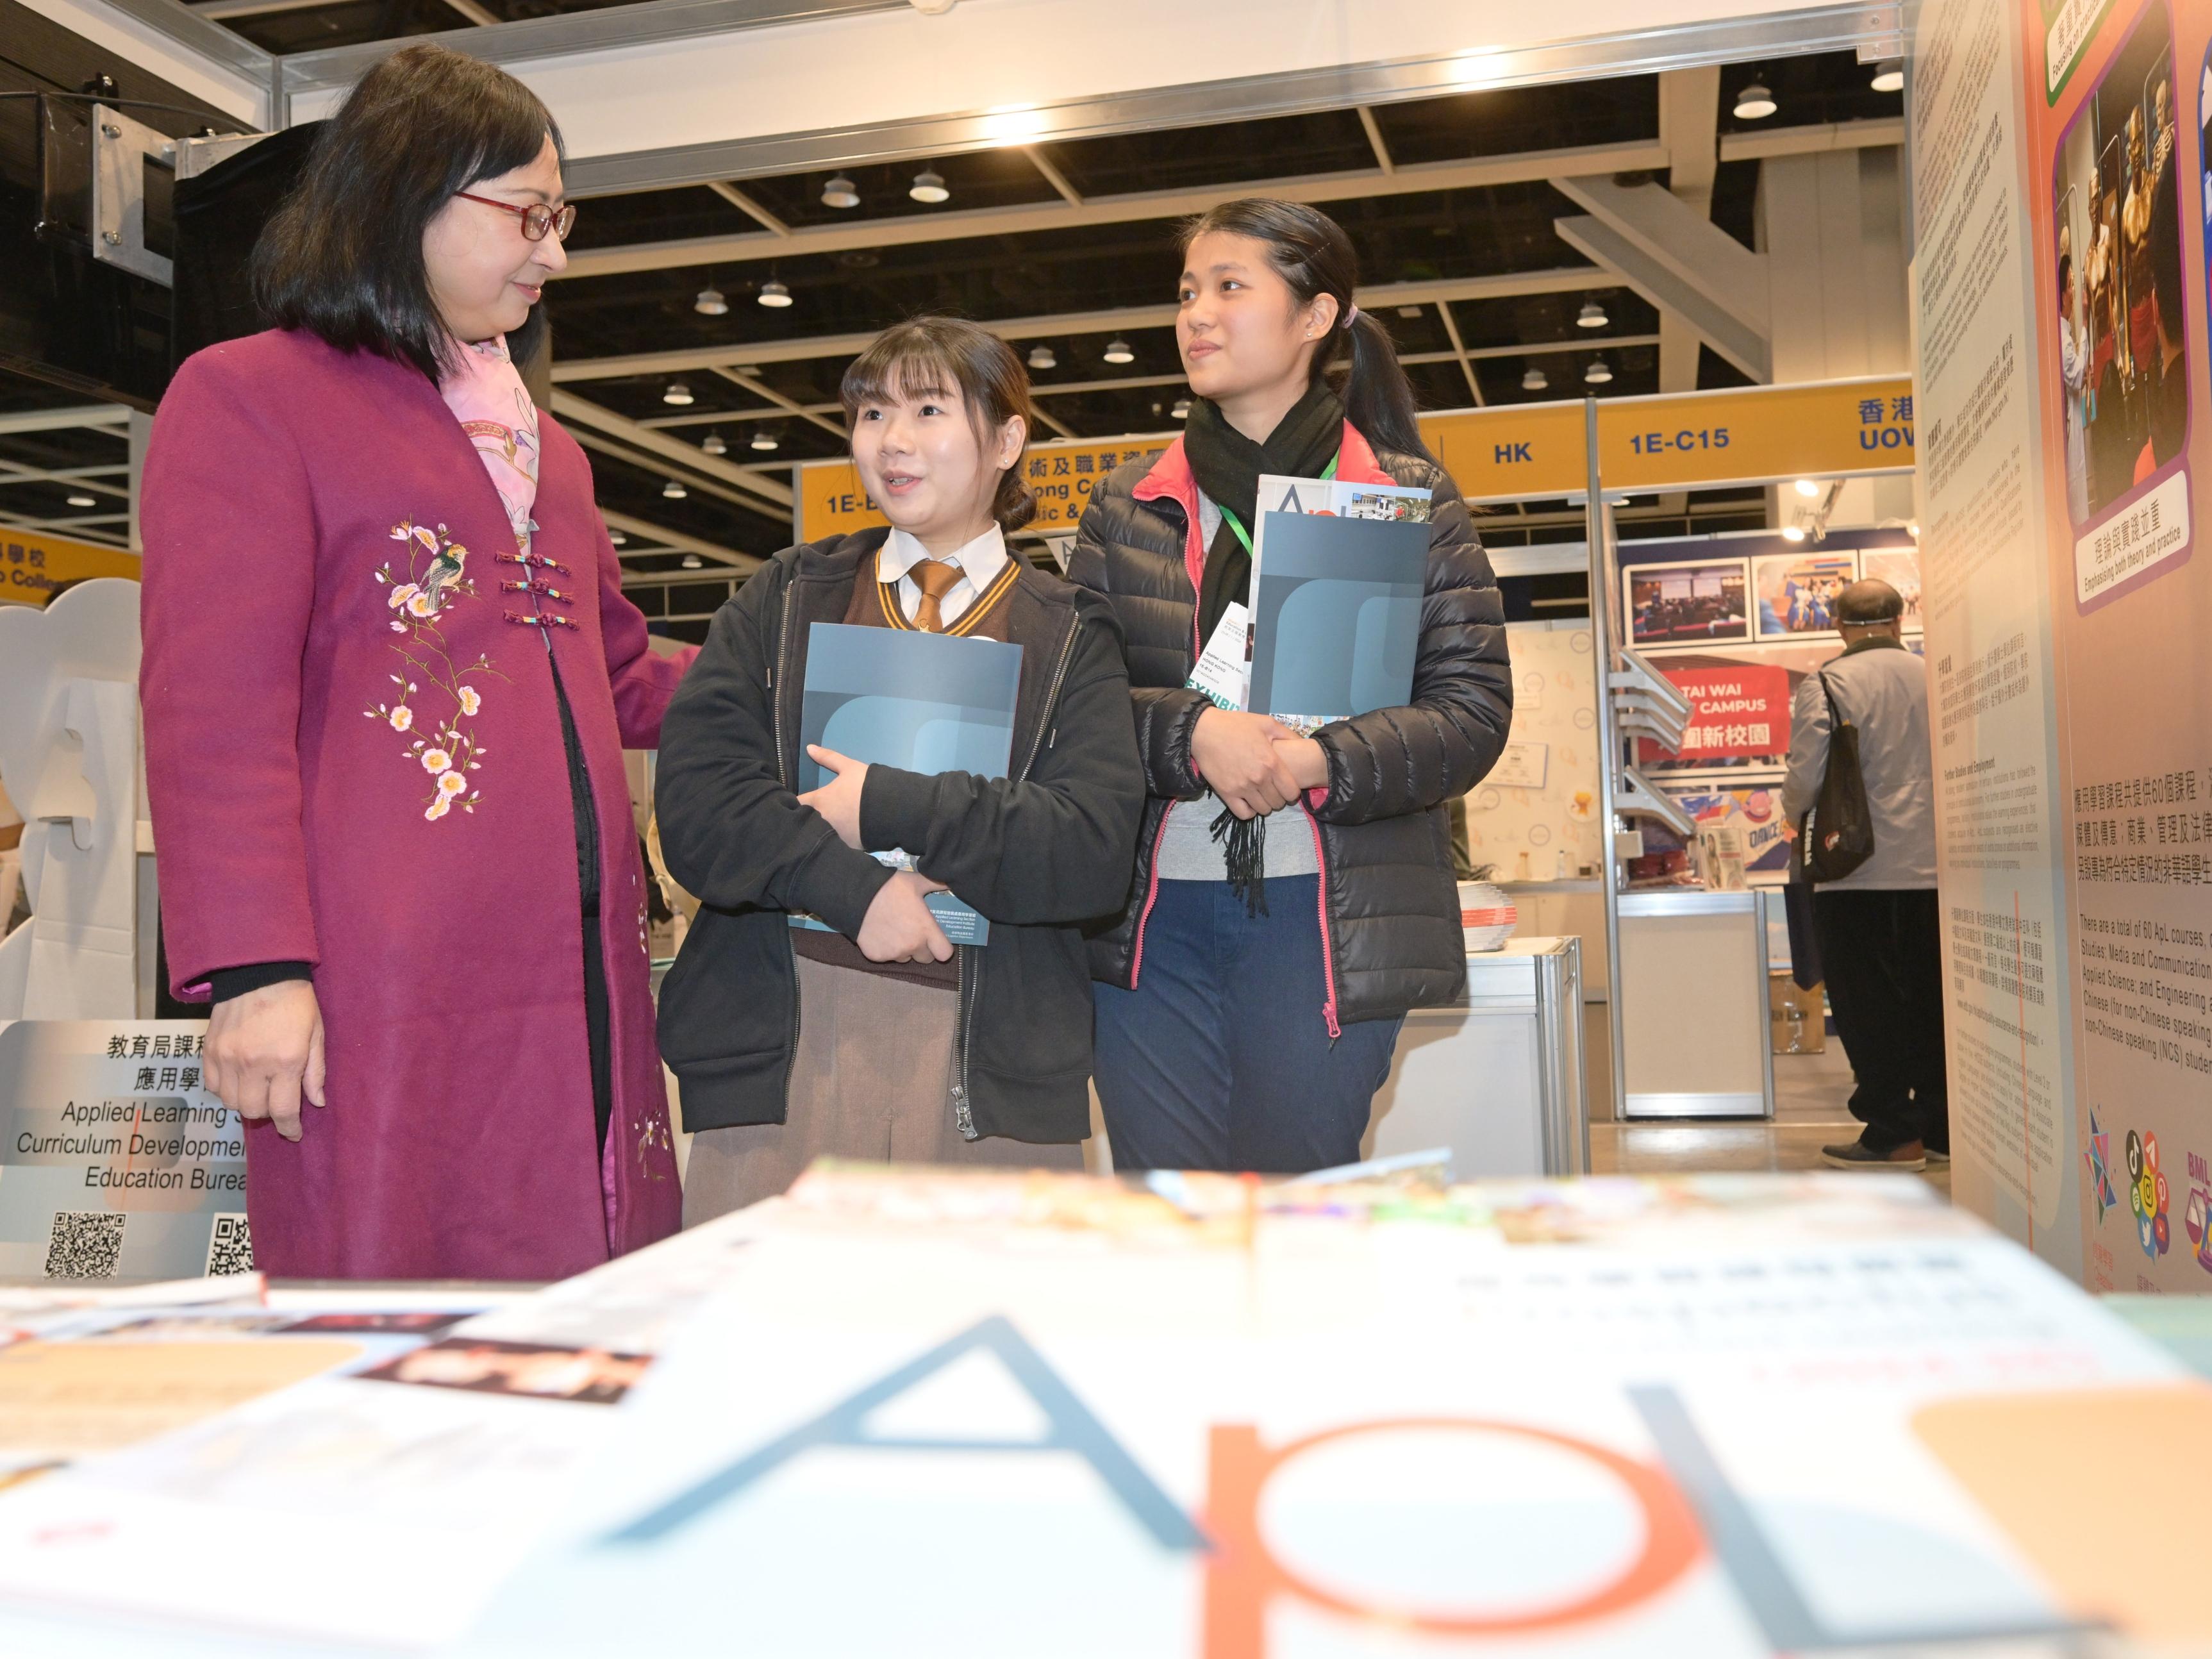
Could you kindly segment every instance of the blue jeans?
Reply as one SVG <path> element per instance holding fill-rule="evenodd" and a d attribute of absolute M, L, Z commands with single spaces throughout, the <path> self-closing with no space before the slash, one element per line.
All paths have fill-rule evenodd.
<path fill-rule="evenodd" d="M 1328 993 L 1317 902 L 1319 876 L 1268 878 L 1269 914 L 1252 918 L 1226 882 L 1160 880 L 1143 939 L 1138 988 L 1130 991 L 1094 983 L 1096 1080 L 1116 1170 L 1181 1169 L 1301 1173 L 1357 1161 L 1374 1095 L 1387 1079 L 1402 1018 L 1346 1024 L 1332 1042 L 1323 1012 Z"/>

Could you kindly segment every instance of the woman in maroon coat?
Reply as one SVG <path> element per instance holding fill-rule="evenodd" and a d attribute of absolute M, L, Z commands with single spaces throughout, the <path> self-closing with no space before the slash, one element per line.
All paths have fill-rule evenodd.
<path fill-rule="evenodd" d="M 498 70 L 438 48 L 410 48 L 371 70 L 340 111 L 256 256 L 262 301 L 281 328 L 200 352 L 179 370 L 159 411 L 145 471 L 143 706 L 169 975 L 179 997 L 211 1000 L 207 1084 L 248 1119 L 248 1207 L 257 1265 L 278 1275 L 547 1279 L 573 1273 L 674 1231 L 681 1209 L 649 994 L 643 885 L 621 750 L 653 747 L 683 663 L 653 654 L 595 507 L 589 465 L 573 439 L 532 408 L 508 356 L 526 356 L 544 282 L 566 264 L 558 136 L 538 100 Z"/>

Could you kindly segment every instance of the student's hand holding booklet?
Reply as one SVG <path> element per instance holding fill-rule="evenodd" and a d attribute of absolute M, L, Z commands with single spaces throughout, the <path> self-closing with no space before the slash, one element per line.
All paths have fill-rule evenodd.
<path fill-rule="evenodd" d="M 802 805 L 811 807 L 825 818 L 848 847 L 862 851 L 860 832 L 860 804 L 869 763 L 854 760 L 818 744 L 807 744 L 805 751 L 810 758 L 832 775 L 829 781 L 797 797 Z"/>
<path fill-rule="evenodd" d="M 864 956 L 872 962 L 943 962 L 950 959 L 954 947 L 926 902 L 927 895 L 947 890 L 942 884 L 933 882 L 913 871 L 896 871 L 871 903 L 854 942 Z"/>

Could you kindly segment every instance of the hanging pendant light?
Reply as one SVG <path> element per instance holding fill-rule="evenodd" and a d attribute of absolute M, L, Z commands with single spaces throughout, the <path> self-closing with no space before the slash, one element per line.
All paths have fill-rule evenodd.
<path fill-rule="evenodd" d="M 686 553 L 679 562 L 682 568 L 690 570 L 702 568 L 704 561 L 697 553 Z"/>
<path fill-rule="evenodd" d="M 1583 377 L 1587 384 L 1595 385 L 1609 384 L 1613 379 L 1613 373 L 1604 359 L 1599 358 L 1593 361 L 1586 368 Z"/>
<path fill-rule="evenodd" d="M 951 192 L 944 178 L 932 168 L 926 168 L 915 175 L 908 193 L 912 200 L 928 204 L 940 204 L 949 199 Z"/>
<path fill-rule="evenodd" d="M 1754 80 L 1739 93 L 1733 112 L 1736 118 L 1747 120 L 1762 119 L 1775 114 L 1778 106 L 1771 91 L 1761 82 Z"/>
<path fill-rule="evenodd" d="M 1182 398 L 1176 400 L 1170 411 L 1171 417 L 1178 421 L 1188 420 L 1191 409 L 1191 400 L 1188 398 Z"/>
<path fill-rule="evenodd" d="M 762 453 L 771 453 L 780 449 L 780 436 L 774 428 L 764 424 L 756 428 L 748 445 L 752 451 Z"/>
<path fill-rule="evenodd" d="M 628 538 L 626 533 L 617 529 L 611 529 L 608 532 L 609 540 L 611 545 L 619 548 L 627 545 Z"/>
<path fill-rule="evenodd" d="M 672 478 L 665 483 L 661 492 L 664 498 L 670 500 L 681 500 L 688 497 L 688 489 L 680 481 Z"/>
<path fill-rule="evenodd" d="M 763 307 L 774 309 L 787 308 L 793 305 L 793 300 L 789 289 L 778 279 L 772 277 L 761 284 L 757 295 L 758 303 Z"/>
<path fill-rule="evenodd" d="M 834 176 L 825 183 L 821 198 L 823 204 L 834 209 L 847 210 L 858 207 L 860 198 L 855 182 L 842 173 Z"/>
<path fill-rule="evenodd" d="M 720 457 L 726 454 L 727 446 L 718 432 L 710 432 L 702 442 L 702 452 L 709 456 Z"/>
<path fill-rule="evenodd" d="M 1597 329 L 1606 327 L 1610 319 L 1602 306 L 1594 300 L 1582 305 L 1576 319 L 1577 327 L 1587 329 Z"/>
<path fill-rule="evenodd" d="M 1028 367 L 1033 370 L 1044 371 L 1052 369 L 1057 367 L 1056 356 L 1050 346 L 1040 343 L 1030 350 L 1027 357 Z"/>
<path fill-rule="evenodd" d="M 1116 336 L 1108 343 L 1103 354 L 1103 359 L 1106 363 L 1117 366 L 1128 364 L 1135 360 L 1133 350 L 1125 338 Z"/>
<path fill-rule="evenodd" d="M 666 405 L 679 407 L 690 406 L 695 401 L 694 395 L 683 382 L 671 382 L 663 392 L 663 401 Z"/>
<path fill-rule="evenodd" d="M 1548 388 L 1548 377 L 1540 368 L 1530 367 L 1525 373 L 1521 382 L 1523 390 L 1530 392 L 1540 392 Z"/>
<path fill-rule="evenodd" d="M 1893 58 L 1880 61 L 1869 84 L 1871 89 L 1878 93 L 1893 93 L 1901 91 L 1904 82 L 1904 66 L 1901 59 Z"/>
<path fill-rule="evenodd" d="M 711 285 L 701 290 L 695 300 L 695 311 L 701 314 L 709 316 L 726 315 L 729 308 L 725 295 Z"/>

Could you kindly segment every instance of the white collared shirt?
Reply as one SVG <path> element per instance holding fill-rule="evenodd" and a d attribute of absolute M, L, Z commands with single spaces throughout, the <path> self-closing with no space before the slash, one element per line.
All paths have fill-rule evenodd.
<path fill-rule="evenodd" d="M 1001 531 L 994 522 L 987 531 L 940 562 L 957 565 L 964 574 L 940 601 L 940 617 L 948 629 L 1002 573 L 1009 561 Z M 912 622 L 922 594 L 908 573 L 916 562 L 932 556 L 915 536 L 895 527 L 879 550 L 877 573 L 879 582 L 896 582 L 902 614 Z"/>

